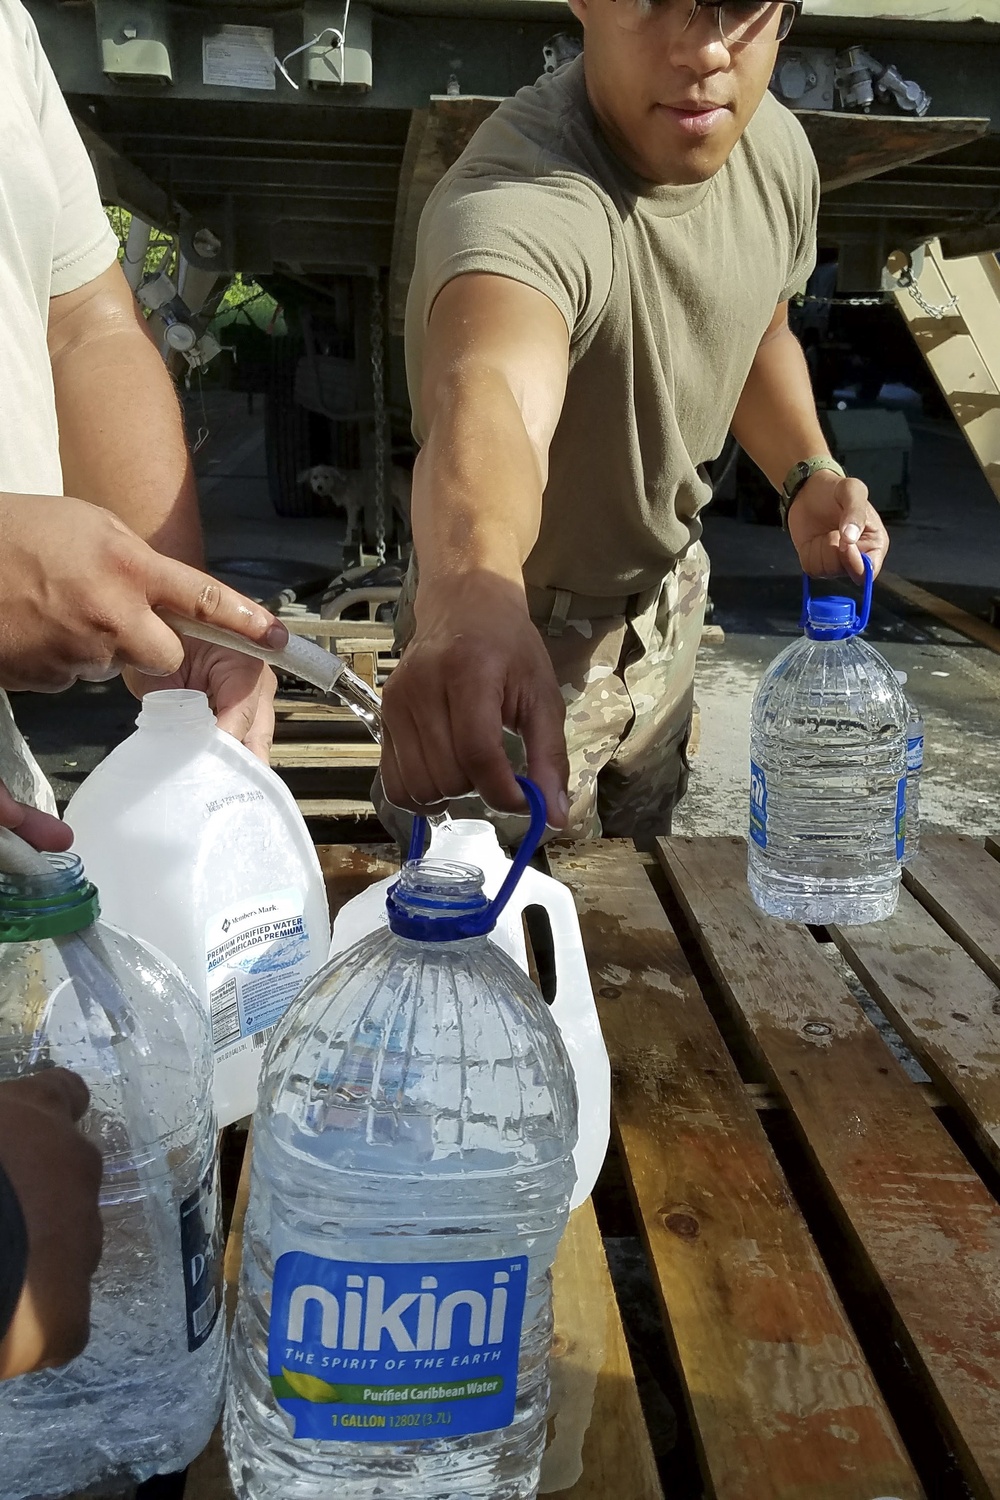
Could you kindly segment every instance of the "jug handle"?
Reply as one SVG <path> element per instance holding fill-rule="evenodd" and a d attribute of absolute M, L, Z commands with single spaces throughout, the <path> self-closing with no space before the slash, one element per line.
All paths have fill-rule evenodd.
<path fill-rule="evenodd" d="M 508 903 L 521 877 L 545 834 L 547 810 L 544 796 L 538 787 L 527 777 L 517 776 L 516 780 L 521 787 L 529 807 L 530 819 L 529 829 L 516 854 L 503 884 L 476 927 L 484 933 L 492 931 L 499 917 Z M 414 819 L 411 836 L 409 859 L 421 857 L 426 837 L 427 821 L 423 816 Z"/>
<path fill-rule="evenodd" d="M 591 980 L 583 948 L 575 902 L 571 892 L 558 882 L 540 876 L 539 887 L 533 890 L 535 870 L 528 870 L 518 895 L 518 907 L 543 906 L 550 922 L 556 966 L 556 991 L 550 1010 L 564 1040 L 576 1079 L 579 1104 L 578 1141 L 574 1156 L 578 1173 L 570 1206 L 574 1209 L 587 1200 L 593 1190 L 605 1158 L 610 1135 L 611 1081 L 610 1065 L 595 1004 Z"/>
<path fill-rule="evenodd" d="M 873 599 L 874 573 L 872 562 L 868 555 L 862 553 L 862 560 L 864 571 L 864 579 L 862 603 L 860 615 L 856 614 L 851 634 L 859 634 L 866 630 L 869 623 Z M 807 573 L 803 573 L 802 609 L 800 619 L 800 628 L 805 629 L 808 617 L 808 608 L 811 597 L 810 577 Z"/>

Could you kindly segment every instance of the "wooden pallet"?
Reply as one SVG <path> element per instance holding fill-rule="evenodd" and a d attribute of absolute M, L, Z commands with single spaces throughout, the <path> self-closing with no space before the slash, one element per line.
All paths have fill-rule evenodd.
<path fill-rule="evenodd" d="M 380 833 L 369 791 L 379 762 L 379 748 L 360 721 L 345 707 L 303 694 L 284 694 L 275 699 L 276 725 L 269 763 L 290 788 L 304 817 L 321 822 L 327 837 L 332 824 L 335 837 L 360 837 L 368 829 L 376 837 Z"/>
<path fill-rule="evenodd" d="M 288 689 L 275 699 L 276 729 L 270 763 L 290 788 L 304 817 L 322 825 L 325 837 L 378 836 L 379 828 L 369 792 L 379 761 L 379 749 L 358 719 L 344 706 L 310 692 Z M 293 617 L 285 621 L 291 632 L 313 638 L 343 657 L 351 669 L 373 688 L 380 688 L 397 662 L 392 655 L 392 626 L 324 620 L 311 617 Z"/>
<path fill-rule="evenodd" d="M 620 840 L 549 849 L 550 867 L 574 892 L 612 1066 L 616 1153 L 651 1269 L 702 1481 L 670 1499 L 689 1500 L 701 1489 L 715 1500 L 1000 1500 L 1000 844 L 933 837 L 907 877 L 897 916 L 876 927 L 838 930 L 825 942 L 806 929 L 767 921 L 746 891 L 744 842 L 726 839 L 664 839 L 654 860 Z M 550 1427 L 548 1492 L 575 1500 L 652 1500 L 662 1496 L 593 1208 L 574 1214 L 556 1266 L 555 1412 Z M 380 851 L 334 847 L 321 851 L 334 907 L 392 867 Z M 231 1500 L 218 1440 L 189 1472 L 184 1500 Z M 230 1287 L 236 1275 L 241 1219 L 237 1214 L 226 1263 Z M 598 1215 L 607 1213 L 608 1180 L 595 1193 Z"/>

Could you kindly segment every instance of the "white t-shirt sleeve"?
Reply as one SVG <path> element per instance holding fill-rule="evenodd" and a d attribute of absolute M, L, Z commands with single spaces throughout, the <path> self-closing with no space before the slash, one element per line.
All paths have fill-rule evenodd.
<path fill-rule="evenodd" d="M 53 296 L 69 293 L 95 279 L 116 261 L 119 245 L 102 206 L 93 168 L 46 56 L 31 17 L 23 10 L 25 47 L 37 94 L 37 121 L 59 195 L 59 209 L 53 245 L 51 292 Z"/>

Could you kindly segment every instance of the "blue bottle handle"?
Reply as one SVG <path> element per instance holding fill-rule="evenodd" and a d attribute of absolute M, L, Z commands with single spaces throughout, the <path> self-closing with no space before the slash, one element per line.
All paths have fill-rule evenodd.
<path fill-rule="evenodd" d="M 529 829 L 521 843 L 507 876 L 496 897 L 475 924 L 477 929 L 485 933 L 491 931 L 511 897 L 524 871 L 540 844 L 545 831 L 547 810 L 544 796 L 536 784 L 527 777 L 517 776 L 516 780 L 524 793 L 529 808 L 530 818 Z M 409 861 L 418 860 L 423 856 L 427 827 L 427 818 L 418 817 L 414 819 L 408 856 Z"/>
<path fill-rule="evenodd" d="M 849 633 L 853 635 L 861 633 L 868 627 L 872 607 L 874 580 L 873 566 L 867 554 L 861 554 L 865 575 L 860 616 L 856 612 L 854 623 Z M 803 573 L 803 587 L 802 610 L 800 621 L 800 628 L 805 628 L 808 618 L 808 609 L 811 597 L 810 578 L 807 573 Z"/>

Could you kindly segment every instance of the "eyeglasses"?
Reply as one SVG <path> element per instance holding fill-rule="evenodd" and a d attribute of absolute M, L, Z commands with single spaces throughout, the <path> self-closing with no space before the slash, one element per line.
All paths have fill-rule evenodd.
<path fill-rule="evenodd" d="M 785 40 L 802 8 L 803 0 L 614 0 L 619 24 L 625 29 L 637 32 L 658 28 L 669 16 L 681 32 L 693 24 L 700 12 L 714 11 L 719 40 L 730 50 L 756 43 L 772 44 Z"/>

